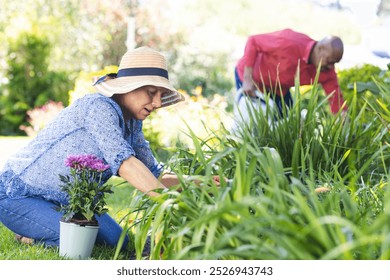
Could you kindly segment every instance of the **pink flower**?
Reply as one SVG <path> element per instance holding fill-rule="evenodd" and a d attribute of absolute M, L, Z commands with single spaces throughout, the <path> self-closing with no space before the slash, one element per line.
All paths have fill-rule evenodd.
<path fill-rule="evenodd" d="M 102 172 L 108 169 L 109 165 L 104 164 L 102 160 L 98 158 L 94 155 L 71 155 L 67 157 L 65 161 L 65 165 L 74 169 L 79 170 L 84 169 L 88 169 L 92 171 Z"/>
<path fill-rule="evenodd" d="M 59 175 L 60 179 L 62 183 L 61 188 L 69 197 L 69 203 L 61 206 L 61 209 L 64 213 L 64 219 L 67 221 L 76 215 L 83 215 L 87 220 L 91 221 L 95 214 L 100 215 L 106 212 L 105 203 L 105 193 L 111 193 L 111 186 L 105 184 L 107 178 L 103 177 L 103 171 L 107 170 L 110 166 L 105 164 L 103 160 L 99 159 L 97 156 L 88 154 L 83 154 L 81 155 L 69 155 L 65 160 L 65 165 L 70 168 L 70 174 L 64 175 Z"/>

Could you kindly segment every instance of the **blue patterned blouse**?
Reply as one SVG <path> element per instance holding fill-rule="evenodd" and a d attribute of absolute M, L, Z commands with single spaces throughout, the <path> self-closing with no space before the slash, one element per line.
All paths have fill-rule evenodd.
<path fill-rule="evenodd" d="M 112 176 L 118 174 L 118 170 L 122 162 L 131 156 L 135 156 L 145 164 L 157 178 L 162 171 L 163 166 L 157 162 L 149 147 L 149 143 L 145 140 L 142 130 L 142 121 L 135 120 L 125 121 L 119 105 L 113 100 L 100 94 L 88 94 L 63 110 L 54 121 L 47 125 L 30 144 L 8 160 L 0 174 L 0 191 L 4 191 L 10 198 L 18 198 L 28 196 L 42 197 L 47 200 L 63 203 L 67 201 L 65 193 L 61 191 L 60 186 L 59 174 L 65 175 L 69 173 L 69 167 L 65 166 L 64 161 L 69 155 L 94 154 L 111 167 L 103 175 L 105 183 Z"/>

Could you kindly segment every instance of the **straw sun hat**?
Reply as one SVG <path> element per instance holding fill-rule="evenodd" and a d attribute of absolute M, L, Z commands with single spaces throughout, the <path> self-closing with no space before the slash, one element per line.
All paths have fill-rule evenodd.
<path fill-rule="evenodd" d="M 98 79 L 93 85 L 96 90 L 105 96 L 110 97 L 114 94 L 124 94 L 144 86 L 152 85 L 158 87 L 162 87 L 169 90 L 169 93 L 164 94 L 161 101 L 162 103 L 161 107 L 165 107 L 179 102 L 184 101 L 184 97 L 171 85 L 168 76 L 167 65 L 165 57 L 160 53 L 148 47 L 141 47 L 126 52 L 122 58 L 119 66 L 118 73 L 108 74 Z"/>

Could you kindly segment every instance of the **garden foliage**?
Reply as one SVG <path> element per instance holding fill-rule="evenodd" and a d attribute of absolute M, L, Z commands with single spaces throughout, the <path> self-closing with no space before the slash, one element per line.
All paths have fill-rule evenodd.
<path fill-rule="evenodd" d="M 371 102 L 381 97 L 381 91 L 378 86 L 377 82 L 383 83 L 385 85 L 390 85 L 390 72 L 382 69 L 376 66 L 368 64 L 362 64 L 364 65 L 352 67 L 348 69 L 342 70 L 338 72 L 339 80 L 340 87 L 346 99 L 352 99 L 355 93 L 357 94 L 357 103 L 358 109 L 362 109 L 366 100 L 370 100 Z"/>
<path fill-rule="evenodd" d="M 21 135 L 20 125 L 27 125 L 26 115 L 27 111 L 44 104 L 51 100 L 58 102 L 62 102 L 65 106 L 68 104 L 67 95 L 72 83 L 66 72 L 56 71 L 49 70 L 49 64 L 51 45 L 45 36 L 32 33 L 21 33 L 15 41 L 11 42 L 7 58 L 8 67 L 6 73 L 9 82 L 1 87 L 0 103 L 2 104 L 0 112 L 0 135 Z"/>
<path fill-rule="evenodd" d="M 211 133 L 207 139 L 198 138 L 189 127 L 189 135 L 193 141 L 194 149 L 183 147 L 172 157 L 171 168 L 179 174 L 191 174 L 202 181 L 201 187 L 195 186 L 192 181 L 182 178 L 180 188 L 162 192 L 161 197 L 151 198 L 139 193 L 134 193 L 123 224 L 133 237 L 137 258 L 144 258 L 142 254 L 147 236 L 152 239 L 149 259 L 376 259 L 390 259 L 390 229 L 388 225 L 389 215 L 390 192 L 388 180 L 389 152 L 389 101 L 390 87 L 382 82 L 377 82 L 381 99 L 371 100 L 358 100 L 359 95 L 355 92 L 348 102 L 349 112 L 331 115 L 324 108 L 326 103 L 318 98 L 318 86 L 308 92 L 310 103 L 302 103 L 298 88 L 294 105 L 286 117 L 269 123 L 266 115 L 257 115 L 239 134 L 223 133 Z M 212 184 L 211 174 L 232 179 L 218 187 Z M 331 191 L 323 193 L 314 192 L 317 187 L 328 187 Z M 363 101 L 362 108 L 358 109 L 358 102 Z M 212 139 L 213 149 L 208 146 Z M 305 117 L 300 113 L 306 109 Z M 372 117 L 367 121 L 366 114 Z"/>

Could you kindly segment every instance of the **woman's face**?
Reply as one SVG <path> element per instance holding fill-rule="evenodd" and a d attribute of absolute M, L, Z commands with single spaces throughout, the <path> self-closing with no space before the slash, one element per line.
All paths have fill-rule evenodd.
<path fill-rule="evenodd" d="M 119 94 L 115 97 L 124 112 L 125 118 L 131 118 L 139 120 L 143 120 L 147 118 L 154 110 L 161 107 L 161 98 L 168 90 L 164 88 L 160 87 L 152 86 L 145 86 L 132 91 L 125 94 Z"/>

